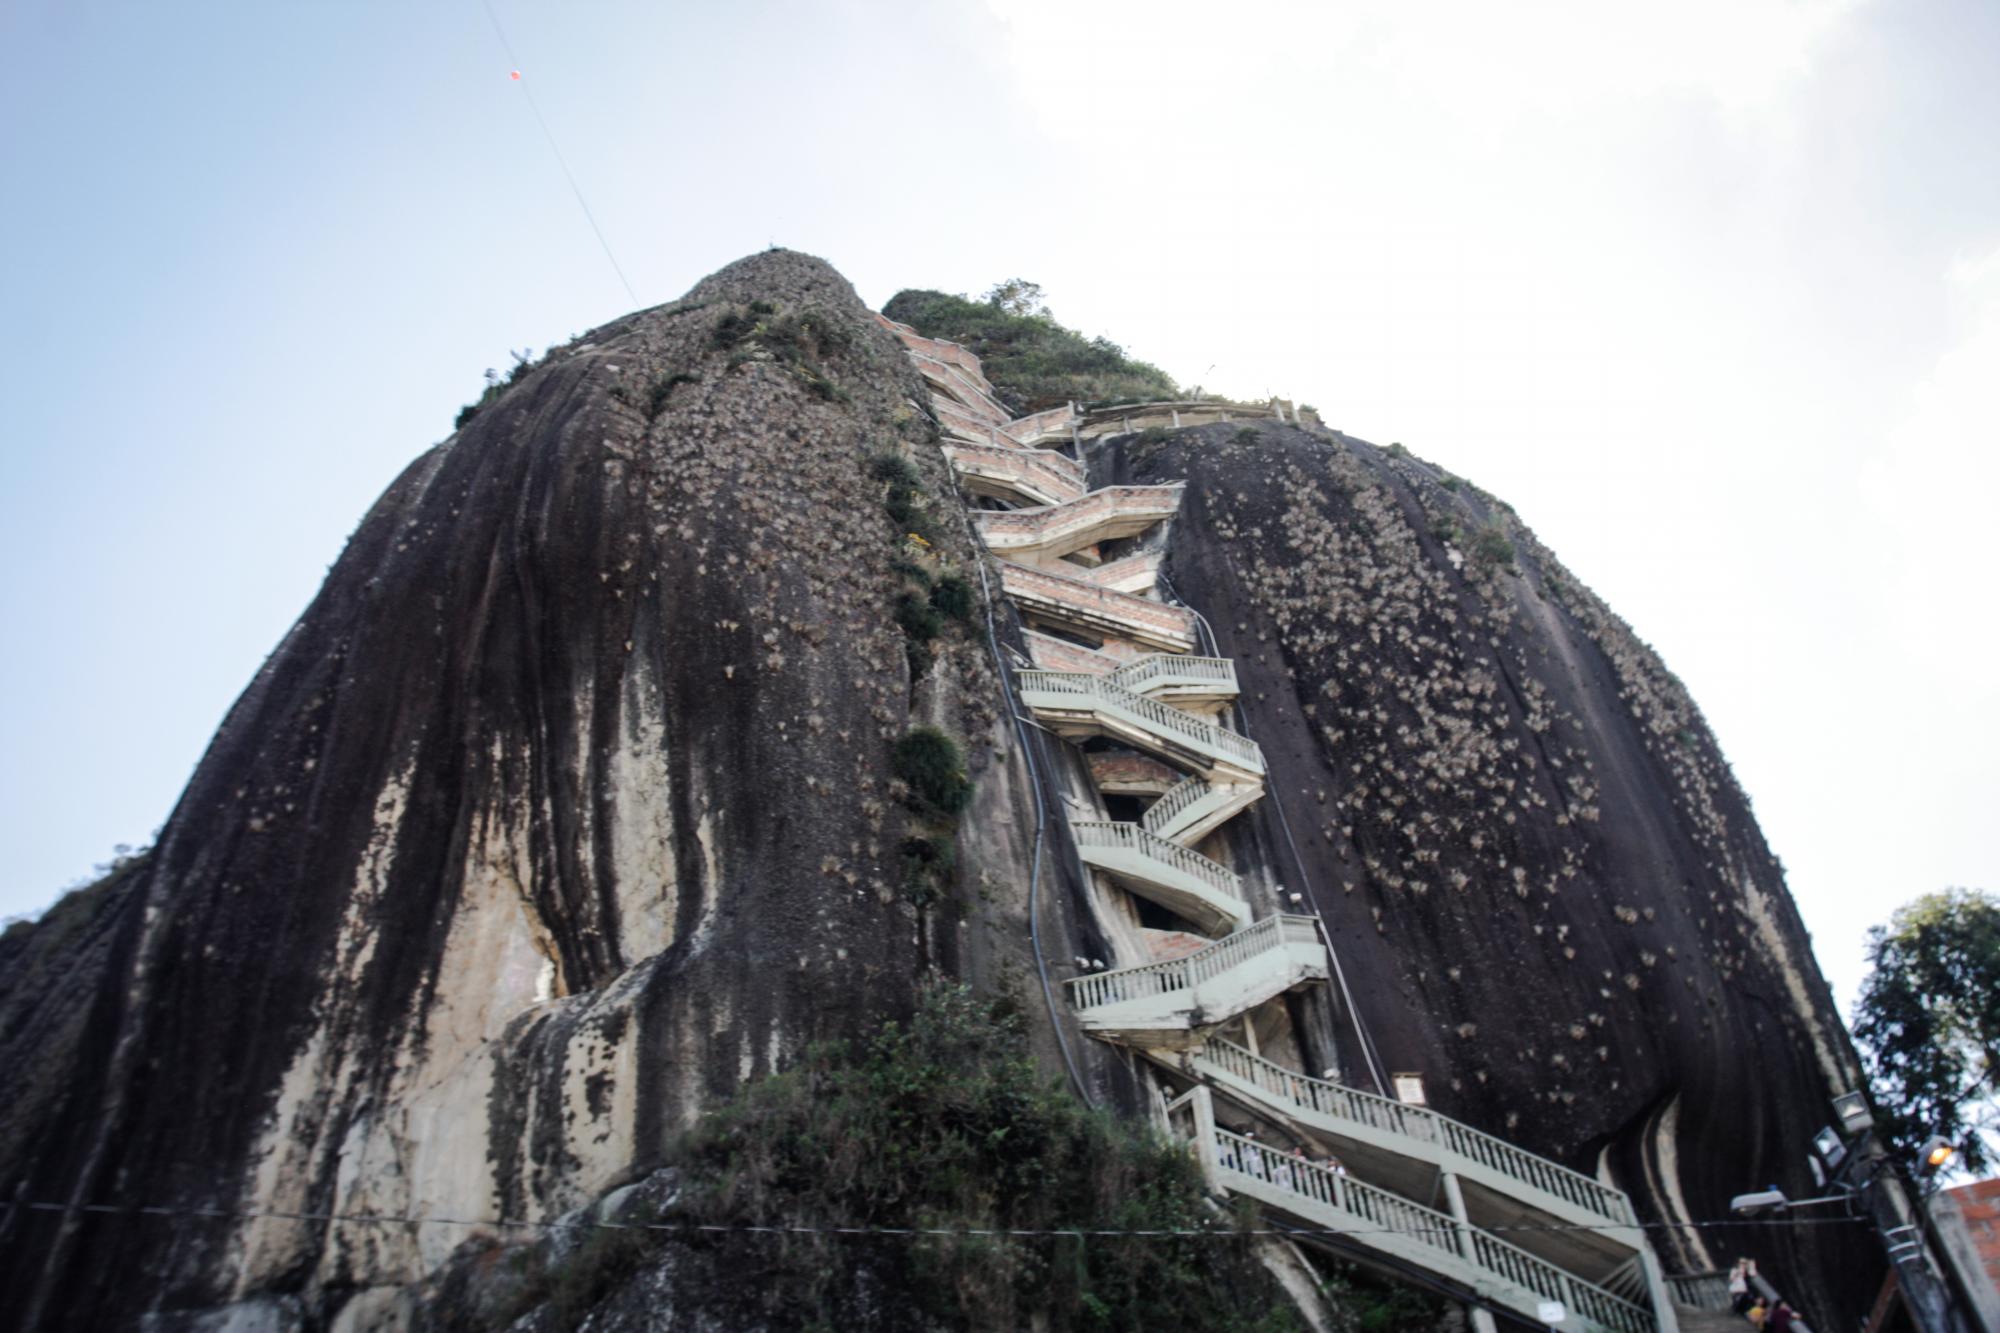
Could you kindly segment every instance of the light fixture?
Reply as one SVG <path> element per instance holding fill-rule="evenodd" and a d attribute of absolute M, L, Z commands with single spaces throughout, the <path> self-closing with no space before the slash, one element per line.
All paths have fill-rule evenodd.
<path fill-rule="evenodd" d="M 1936 1173 L 1949 1163 L 1957 1153 L 1957 1147 L 1942 1136 L 1934 1135 L 1923 1144 L 1921 1151 L 1924 1174 Z"/>
<path fill-rule="evenodd" d="M 1735 1196 L 1730 1203 L 1730 1212 L 1742 1216 L 1754 1216 L 1771 1211 L 1783 1211 L 1791 1205 L 1788 1197 L 1780 1190 L 1772 1188 L 1762 1191 Z"/>
<path fill-rule="evenodd" d="M 1852 1135 L 1873 1128 L 1874 1121 L 1863 1094 L 1857 1091 L 1844 1093 L 1832 1099 L 1832 1107 L 1845 1134 Z"/>

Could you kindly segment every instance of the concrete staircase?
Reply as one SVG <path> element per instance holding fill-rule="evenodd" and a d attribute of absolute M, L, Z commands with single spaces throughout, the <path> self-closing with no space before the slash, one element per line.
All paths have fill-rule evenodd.
<path fill-rule="evenodd" d="M 1195 952 L 1179 958 L 1081 976 L 1064 983 L 1084 1029 L 1121 1043 L 1143 1048 L 1184 1048 L 1199 1043 L 1209 1030 L 1301 984 L 1329 978 L 1329 956 L 1315 917 L 1268 916 Z"/>
<path fill-rule="evenodd" d="M 1252 884 L 1195 848 L 1263 797 L 1266 765 L 1257 743 L 1219 723 L 1239 689 L 1233 662 L 1195 655 L 1196 616 L 1159 598 L 1160 546 L 1104 563 L 1103 543 L 1142 536 L 1178 513 L 1182 485 L 1089 488 L 1081 462 L 1048 448 L 1156 427 L 1299 418 L 1287 403 L 1164 402 L 1085 411 L 1073 404 L 1009 421 L 972 353 L 887 320 L 927 382 L 949 458 L 965 490 L 1026 508 L 972 511 L 1007 596 L 1026 623 L 1036 669 L 1014 673 L 1020 705 L 1062 739 L 1095 746 L 1080 768 L 1125 799 L 1152 797 L 1138 821 L 1072 818 L 1069 830 L 1107 918 L 1131 920 L 1135 899 L 1186 924 L 1170 930 L 1125 931 L 1117 966 L 1069 978 L 1063 988 L 1083 1030 L 1147 1055 L 1165 1085 L 1169 1127 L 1187 1142 L 1215 1191 L 1250 1199 L 1272 1217 L 1309 1230 L 1306 1239 L 1400 1272 L 1419 1271 L 1469 1303 L 1475 1328 L 1492 1328 L 1490 1310 L 1533 1324 L 1560 1304 L 1563 1333 L 1675 1333 L 1679 1314 L 1625 1196 L 1613 1188 L 1427 1109 L 1305 1075 L 1224 1037 L 1225 1027 L 1255 1034 L 1255 1018 L 1288 991 L 1326 983 L 1334 960 L 1317 918 L 1261 910 Z M 1217 1104 L 1340 1157 L 1337 1169 L 1280 1153 L 1217 1122 Z"/>

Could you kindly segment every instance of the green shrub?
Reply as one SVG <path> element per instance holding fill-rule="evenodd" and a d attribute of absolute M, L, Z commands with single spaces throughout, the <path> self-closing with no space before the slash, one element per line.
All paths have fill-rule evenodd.
<path fill-rule="evenodd" d="M 1409 451 L 1399 442 L 1392 442 L 1385 451 L 1391 459 L 1408 459 Z"/>
<path fill-rule="evenodd" d="M 1181 1148 L 1132 1123 L 1087 1108 L 1037 1071 L 1018 1015 L 957 987 L 930 990 L 908 1024 L 889 1023 L 866 1041 L 815 1046 L 793 1069 L 750 1086 L 675 1145 L 670 1156 L 684 1167 L 689 1220 L 721 1225 L 924 1226 L 948 1229 L 1235 1231 L 1238 1223 L 1208 1211 L 1195 1165 Z M 867 1252 L 897 1299 L 921 1316 L 911 1324 L 981 1330 L 1195 1328 L 1240 1333 L 1297 1329 L 1296 1314 L 1247 1246 L 1196 1236 L 1068 1239 L 1045 1237 L 948 1235 L 908 1238 Z M 785 1311 L 787 1326 L 854 1327 L 843 1303 L 858 1238 L 808 1236 L 758 1267 L 766 1307 Z"/>
<path fill-rule="evenodd" d="M 927 644 L 943 631 L 944 619 L 930 599 L 908 589 L 897 594 L 894 609 L 894 617 L 899 627 L 914 645 Z"/>
<path fill-rule="evenodd" d="M 1497 523 L 1489 523 L 1479 531 L 1473 541 L 1472 554 L 1483 568 L 1511 568 L 1515 560 L 1515 550 L 1502 527 Z"/>
<path fill-rule="evenodd" d="M 939 614 L 949 619 L 963 622 L 971 619 L 975 604 L 970 584 L 963 578 L 954 574 L 947 574 L 938 579 L 931 592 L 931 604 Z"/>
<path fill-rule="evenodd" d="M 1447 491 L 1455 493 L 1460 489 L 1460 479 L 1449 473 L 1444 473 L 1439 484 Z"/>
<path fill-rule="evenodd" d="M 595 1306 L 641 1269 L 656 1247 L 652 1238 L 642 1231 L 630 1230 L 593 1229 L 579 1246 L 546 1274 L 548 1300 L 559 1328 L 574 1330 L 584 1323 Z"/>
<path fill-rule="evenodd" d="M 941 830 L 906 837 L 901 844 L 904 896 L 920 907 L 927 907 L 945 895 L 956 863 L 956 838 L 950 830 Z"/>
<path fill-rule="evenodd" d="M 897 1326 L 1012 1333 L 1020 1328 L 1121 1331 L 1188 1328 L 1231 1333 L 1296 1333 L 1301 1320 L 1240 1232 L 1266 1225 L 1245 1201 L 1224 1211 L 1211 1208 L 1190 1155 L 1140 1122 L 1086 1107 L 1036 1066 L 1017 996 L 984 999 L 961 987 L 938 985 L 923 991 L 908 1022 L 886 1022 L 869 1037 L 810 1045 L 786 1071 L 752 1082 L 665 1146 L 663 1165 L 676 1173 L 672 1198 L 660 1212 L 626 1206 L 616 1220 L 671 1228 L 601 1232 L 546 1268 L 531 1264 L 500 1322 L 506 1326 L 542 1306 L 533 1328 L 571 1330 L 616 1287 L 654 1268 L 695 1278 L 750 1264 L 730 1307 L 758 1326 L 809 1329 L 863 1327 L 887 1292 L 898 1304 Z M 1341 1328 L 1433 1330 L 1443 1322 L 1444 1302 L 1351 1265 L 1314 1256 Z M 928 1228 L 948 1235 L 832 1234 L 832 1229 Z M 906 847 L 913 861 L 948 857 L 945 846 Z M 797 1227 L 791 1234 L 745 1237 L 743 1227 Z M 1161 1234 L 1064 1236 L 1027 1232 L 1152 1232 Z M 705 1292 L 687 1292 L 697 1309 Z"/>
<path fill-rule="evenodd" d="M 649 387 L 647 400 L 646 415 L 649 422 L 656 420 L 664 410 L 674 388 L 682 384 L 700 382 L 700 375 L 691 372 L 680 371 L 655 378 Z"/>
<path fill-rule="evenodd" d="M 892 772 L 909 787 L 911 807 L 922 813 L 953 818 L 964 811 L 971 801 L 973 785 L 965 773 L 963 756 L 957 743 L 942 731 L 932 727 L 920 727 L 912 730 L 897 742 L 892 752 Z"/>
<path fill-rule="evenodd" d="M 916 489 L 921 483 L 921 477 L 914 464 L 907 458 L 898 453 L 886 452 L 874 456 L 869 462 L 869 474 L 872 479 L 886 483 L 894 483 L 909 489 Z"/>
<path fill-rule="evenodd" d="M 933 520 L 919 498 L 921 475 L 911 461 L 897 454 L 883 453 L 871 459 L 869 469 L 871 478 L 885 483 L 884 507 L 894 526 L 894 539 L 900 542 L 909 535 L 915 535 L 930 543 L 936 543 L 937 534 Z"/>
<path fill-rule="evenodd" d="M 917 529 L 924 519 L 924 511 L 919 508 L 913 491 L 906 487 L 898 485 L 891 487 L 884 499 L 885 510 L 894 523 L 899 537 Z"/>
<path fill-rule="evenodd" d="M 1157 367 L 1130 359 L 1118 345 L 1103 338 L 1088 338 L 1057 323 L 1045 313 L 1026 313 L 1018 303 L 1010 310 L 1003 292 L 992 301 L 975 301 L 930 290 L 908 290 L 898 293 L 882 310 L 890 318 L 909 325 L 925 336 L 946 339 L 965 345 L 981 358 L 986 376 L 1012 407 L 1025 412 L 1074 400 L 1090 401 L 1123 398 L 1133 401 L 1154 401 L 1179 395 L 1173 380 Z"/>
<path fill-rule="evenodd" d="M 464 405 L 458 413 L 454 421 L 454 430 L 461 430 L 476 417 L 481 409 L 478 403 Z"/>
<path fill-rule="evenodd" d="M 773 362 L 789 370 L 810 391 L 823 400 L 849 402 L 852 398 L 831 379 L 821 359 L 845 351 L 852 341 L 846 331 L 828 312 L 812 307 L 782 313 L 770 302 L 756 301 L 741 309 L 724 311 L 711 328 L 713 346 L 731 352 L 728 364 L 732 370 L 751 360 L 759 349 Z"/>
<path fill-rule="evenodd" d="M 1258 443 L 1261 438 L 1260 432 L 1253 426 L 1244 426 L 1235 431 L 1231 438 L 1233 443 L 1240 445 L 1253 445 Z"/>

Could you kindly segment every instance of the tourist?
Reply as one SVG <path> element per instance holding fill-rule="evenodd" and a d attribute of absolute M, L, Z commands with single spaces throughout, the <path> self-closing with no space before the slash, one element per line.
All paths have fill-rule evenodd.
<path fill-rule="evenodd" d="M 1730 1308 L 1734 1313 L 1741 1315 L 1746 1313 L 1752 1302 L 1752 1296 L 1749 1289 L 1750 1279 L 1756 1275 L 1755 1260 L 1740 1257 L 1730 1271 L 1728 1281 Z"/>
<path fill-rule="evenodd" d="M 1773 1333 L 1791 1333 L 1797 1313 L 1782 1299 L 1771 1309 L 1768 1321 L 1763 1325 Z"/>
<path fill-rule="evenodd" d="M 1295 1145 L 1291 1150 L 1284 1164 L 1286 1179 L 1285 1188 L 1303 1191 L 1307 1183 L 1306 1176 L 1306 1168 L 1310 1166 L 1310 1161 L 1302 1145 Z"/>
<path fill-rule="evenodd" d="M 1754 1328 L 1764 1329 L 1769 1314 L 1763 1297 L 1758 1296 L 1745 1313 L 1745 1317 Z"/>
<path fill-rule="evenodd" d="M 1245 1161 L 1243 1167 L 1244 1172 L 1259 1180 L 1268 1179 L 1263 1147 L 1258 1143 L 1256 1130 L 1252 1128 L 1245 1131 L 1243 1138 L 1247 1141 L 1244 1153 Z"/>

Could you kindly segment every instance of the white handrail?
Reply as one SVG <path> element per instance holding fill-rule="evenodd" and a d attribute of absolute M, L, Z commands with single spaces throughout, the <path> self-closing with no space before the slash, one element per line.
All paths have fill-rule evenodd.
<path fill-rule="evenodd" d="M 1000 563 L 1004 593 L 1009 596 L 1040 596 L 1053 603 L 1079 611 L 1096 610 L 1100 615 L 1129 623 L 1139 623 L 1193 640 L 1195 621 L 1192 611 L 1097 585 L 1085 578 L 1069 576 L 1003 559 Z"/>
<path fill-rule="evenodd" d="M 989 538 L 1002 535 L 1047 536 L 1086 527 L 1106 516 L 1170 516 L 1176 510 L 1185 482 L 1156 486 L 1123 486 L 1100 488 L 1082 496 L 1056 504 L 1005 511 L 982 510 L 972 513 L 982 536 Z"/>
<path fill-rule="evenodd" d="M 997 448 L 1025 449 L 1020 442 L 964 406 L 958 399 L 938 391 L 934 386 L 930 396 L 933 408 L 947 432 L 955 434 L 959 440 L 966 443 L 990 445 Z"/>
<path fill-rule="evenodd" d="M 1261 954 L 1299 942 L 1321 943 L 1315 917 L 1283 915 L 1268 917 L 1181 958 L 1078 977 L 1067 981 L 1073 1004 L 1081 1011 L 1127 1000 L 1153 998 L 1191 989 Z"/>
<path fill-rule="evenodd" d="M 1702 1310 L 1725 1310 L 1730 1309 L 1729 1274 L 1722 1270 L 1714 1270 L 1699 1273 L 1666 1275 L 1665 1280 L 1671 1297 L 1676 1304 Z"/>
<path fill-rule="evenodd" d="M 1183 678 L 1225 685 L 1231 693 L 1237 688 L 1234 659 L 1188 655 L 1152 653 L 1139 657 L 1111 672 L 1108 678 L 1115 684 L 1135 692 L 1142 692 L 1145 685 L 1160 679 Z"/>
<path fill-rule="evenodd" d="M 945 390 L 960 401 L 974 416 L 997 428 L 1002 427 L 1009 418 L 1006 410 L 984 384 L 983 375 L 977 383 L 966 370 L 911 348 L 908 353 L 918 369 L 929 382 Z"/>
<path fill-rule="evenodd" d="M 945 445 L 945 451 L 960 474 L 996 475 L 1013 480 L 1018 486 L 1034 482 L 1059 501 L 1080 497 L 1084 493 L 1084 479 L 1079 468 L 1056 466 L 1070 461 L 1058 455 L 1000 444 L 957 443 Z"/>
<path fill-rule="evenodd" d="M 1244 900 L 1241 877 L 1207 856 L 1159 837 L 1136 823 L 1108 821 L 1073 821 L 1071 826 L 1079 847 L 1128 851 L 1195 879 L 1218 892 L 1239 902 Z"/>
<path fill-rule="evenodd" d="M 1141 823 L 1146 830 L 1158 836 L 1158 831 L 1169 824 L 1182 813 L 1209 795 L 1215 789 L 1201 777 L 1189 777 L 1178 783 L 1163 794 L 1142 813 Z"/>
<path fill-rule="evenodd" d="M 1073 407 L 1067 403 L 1061 407 L 1048 409 L 1009 421 L 1005 427 L 1009 434 L 1026 443 L 1032 439 L 1066 430 L 1076 418 Z"/>
<path fill-rule="evenodd" d="M 1141 552 L 1089 568 L 1084 576 L 1093 583 L 1115 588 L 1126 580 L 1144 576 L 1144 586 L 1156 582 L 1158 570 L 1164 558 L 1161 552 Z"/>
<path fill-rule="evenodd" d="M 1629 1199 L 1623 1192 L 1438 1113 L 1286 1069 L 1222 1038 L 1210 1038 L 1200 1056 L 1237 1078 L 1251 1083 L 1275 1097 L 1322 1115 L 1441 1147 L 1533 1188 L 1621 1225 L 1637 1224 Z"/>
<path fill-rule="evenodd" d="M 1089 702 L 1093 707 L 1114 709 L 1158 730 L 1173 733 L 1220 752 L 1260 773 L 1264 765 L 1260 747 L 1249 738 L 1117 685 L 1105 677 L 1076 673 L 1031 671 L 1020 673 L 1022 691 L 1071 696 Z"/>
<path fill-rule="evenodd" d="M 1219 1127 L 1214 1130 L 1216 1164 L 1222 1171 L 1249 1178 L 1463 1260 L 1478 1269 L 1551 1301 L 1558 1301 L 1597 1324 L 1624 1333 L 1651 1333 L 1656 1323 L 1650 1311 L 1474 1226 L 1460 1223 L 1448 1215 L 1310 1161 L 1283 1153 Z"/>

